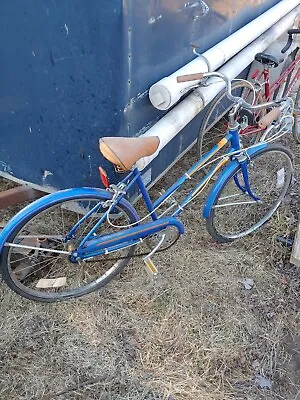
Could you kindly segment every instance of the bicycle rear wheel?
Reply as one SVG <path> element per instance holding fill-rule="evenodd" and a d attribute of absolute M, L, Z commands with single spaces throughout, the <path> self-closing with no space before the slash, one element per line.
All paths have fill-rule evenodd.
<path fill-rule="evenodd" d="M 104 286 L 126 266 L 135 251 L 135 247 L 129 247 L 113 254 L 115 259 L 108 261 L 112 257 L 104 255 L 99 256 L 88 262 L 71 262 L 69 253 L 76 250 L 82 240 L 97 222 L 104 211 L 102 204 L 108 198 L 100 196 L 77 195 L 72 197 L 66 195 L 64 199 L 57 201 L 52 201 L 37 210 L 15 227 L 14 231 L 8 239 L 0 257 L 0 266 L 3 279 L 11 289 L 20 295 L 31 300 L 46 302 L 51 302 L 73 298 L 87 294 Z M 136 222 L 136 218 L 131 209 L 119 204 L 111 217 L 116 225 L 125 225 Z M 95 235 L 108 234 L 116 230 L 105 220 L 95 233 Z M 66 236 L 77 222 L 82 219 L 87 214 L 86 220 L 82 222 L 76 231 L 72 240 L 66 240 Z M 93 213 L 88 216 L 88 212 L 94 208 Z M 118 256 L 123 259 L 117 260 Z"/>
<path fill-rule="evenodd" d="M 292 155 L 290 151 L 279 145 L 271 145 L 253 155 L 247 165 L 251 190 L 258 200 L 257 202 L 246 192 L 241 190 L 239 186 L 244 184 L 240 164 L 236 168 L 224 183 L 220 189 L 214 201 L 212 211 L 206 222 L 208 231 L 213 238 L 222 243 L 230 242 L 236 239 L 241 238 L 254 232 L 267 222 L 278 208 L 284 197 L 291 183 L 293 170 Z"/>

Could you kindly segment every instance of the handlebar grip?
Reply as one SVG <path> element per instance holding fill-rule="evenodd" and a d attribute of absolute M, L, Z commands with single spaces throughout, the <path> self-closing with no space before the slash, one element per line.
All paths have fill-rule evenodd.
<path fill-rule="evenodd" d="M 295 34 L 300 34 L 300 29 L 291 29 L 286 32 L 290 35 Z"/>
<path fill-rule="evenodd" d="M 281 111 L 279 107 L 275 108 L 267 114 L 262 118 L 260 120 L 258 123 L 258 125 L 261 129 L 265 129 L 266 128 L 275 120 L 280 116 Z"/>
<path fill-rule="evenodd" d="M 289 49 L 291 46 L 293 41 L 292 36 L 293 35 L 289 35 L 289 37 L 286 45 L 281 51 L 282 54 L 286 53 Z"/>
<path fill-rule="evenodd" d="M 292 35 L 295 34 L 300 34 L 300 29 L 291 29 L 287 32 L 289 36 L 286 46 L 281 50 L 282 55 L 283 54 L 286 53 L 291 46 L 293 41 L 293 39 Z"/>
<path fill-rule="evenodd" d="M 204 78 L 203 73 L 198 73 L 194 74 L 191 74 L 178 76 L 177 79 L 177 83 L 187 82 L 191 81 L 200 80 Z"/>

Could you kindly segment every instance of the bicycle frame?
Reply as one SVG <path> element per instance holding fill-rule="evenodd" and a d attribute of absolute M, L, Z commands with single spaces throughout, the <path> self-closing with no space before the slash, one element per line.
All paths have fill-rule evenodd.
<path fill-rule="evenodd" d="M 300 77 L 300 57 L 299 55 L 279 77 L 271 86 L 270 83 L 270 69 L 267 67 L 262 70 L 257 69 L 252 73 L 251 79 L 258 84 L 259 84 L 260 88 L 264 87 L 263 96 L 263 101 L 267 102 L 271 101 L 276 90 L 284 83 L 288 76 L 295 68 L 299 68 L 297 73 L 289 83 L 287 90 L 288 94 L 296 82 Z M 251 135 L 257 133 L 261 133 L 264 129 L 254 126 L 249 126 L 239 133 L 242 136 Z M 256 93 L 254 101 L 255 105 L 257 103 L 259 94 L 262 91 L 259 89 Z M 279 97 L 283 97 L 283 93 L 279 93 Z"/>
<path fill-rule="evenodd" d="M 126 190 L 111 204 L 105 206 L 109 208 L 104 212 L 99 220 L 82 241 L 71 260 L 76 261 L 77 257 L 80 259 L 86 259 L 103 254 L 107 254 L 124 248 L 136 245 L 145 237 L 168 227 L 169 226 L 175 226 L 181 235 L 184 231 L 183 225 L 177 218 L 184 210 L 187 205 L 196 198 L 199 193 L 204 189 L 211 179 L 230 159 L 230 154 L 241 151 L 239 138 L 238 125 L 234 129 L 230 129 L 225 137 L 206 154 L 202 159 L 197 162 L 183 175 L 160 197 L 156 201 L 152 202 L 146 187 L 143 182 L 140 171 L 135 167 L 123 180 L 119 185 L 125 185 Z M 137 223 L 134 227 L 125 228 L 116 233 L 98 236 L 93 236 L 101 224 L 107 219 L 108 213 L 112 213 L 114 208 L 136 182 L 138 186 L 152 221 L 140 225 Z M 230 147 L 226 154 L 210 170 L 206 175 L 194 188 L 179 205 L 176 201 L 164 212 L 160 215 L 157 214 L 157 209 L 165 202 L 188 180 L 205 165 L 229 142 L 230 142 Z M 235 181 L 237 185 L 242 192 L 247 193 L 256 201 L 258 200 L 251 191 L 247 173 L 246 160 L 241 163 L 243 172 L 244 186 L 236 179 Z M 67 236 L 67 239 L 72 238 L 80 224 L 84 222 L 87 217 L 104 205 L 100 203 L 87 213 L 72 229 Z M 162 218 L 166 212 L 169 212 L 176 207 L 170 216 Z M 212 198 L 208 198 L 208 203 L 213 204 L 213 195 Z M 236 165 L 231 159 L 230 164 Z M 265 144 L 260 144 L 259 147 L 265 146 Z M 240 163 L 236 159 L 235 163 Z"/>
<path fill-rule="evenodd" d="M 295 59 L 285 71 L 281 73 L 278 79 L 270 86 L 270 72 L 269 68 L 265 68 L 261 71 L 255 70 L 251 78 L 256 81 L 260 82 L 262 78 L 264 79 L 263 83 L 264 89 L 264 101 L 270 101 L 274 93 L 286 79 L 291 72 L 297 67 L 300 69 L 300 56 L 295 58 Z M 299 78 L 300 74 L 299 69 L 289 85 L 287 92 L 288 93 L 294 85 Z"/>

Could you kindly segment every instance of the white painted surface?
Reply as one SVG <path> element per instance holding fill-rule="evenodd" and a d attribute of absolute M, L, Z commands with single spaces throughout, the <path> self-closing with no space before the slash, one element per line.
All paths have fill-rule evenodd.
<path fill-rule="evenodd" d="M 196 89 L 174 108 L 156 124 L 141 136 L 158 136 L 160 140 L 160 144 L 158 150 L 151 156 L 140 159 L 137 164 L 140 170 L 144 169 L 159 153 L 192 119 L 225 87 L 225 83 L 216 78 L 211 78 L 208 82 L 212 85 Z M 233 79 L 239 75 L 253 60 L 255 54 L 263 51 L 281 35 L 292 26 L 296 18 L 300 12 L 300 5 L 283 18 L 246 48 L 222 67 L 218 71 Z"/>
<path fill-rule="evenodd" d="M 212 72 L 220 67 L 244 48 L 261 35 L 292 10 L 300 4 L 300 0 L 282 0 L 282 1 L 248 24 L 204 53 L 203 55 L 208 61 Z M 176 80 L 177 76 L 180 75 L 202 72 L 207 72 L 208 68 L 206 63 L 202 58 L 197 58 L 171 75 L 162 79 L 151 87 L 149 93 L 150 100 L 154 107 L 161 110 L 167 110 L 180 100 L 185 91 L 190 86 L 186 82 L 178 84 Z"/>

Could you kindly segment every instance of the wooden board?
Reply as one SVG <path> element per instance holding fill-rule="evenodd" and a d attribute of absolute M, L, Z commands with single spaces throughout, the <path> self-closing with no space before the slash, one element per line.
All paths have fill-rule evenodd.
<path fill-rule="evenodd" d="M 300 220 L 299 222 L 298 229 L 295 237 L 293 247 L 291 256 L 290 261 L 293 264 L 299 267 L 300 267 Z"/>
<path fill-rule="evenodd" d="M 3 209 L 9 206 L 18 204 L 30 200 L 34 200 L 45 195 L 45 193 L 24 185 L 7 190 L 0 192 L 0 209 Z"/>

